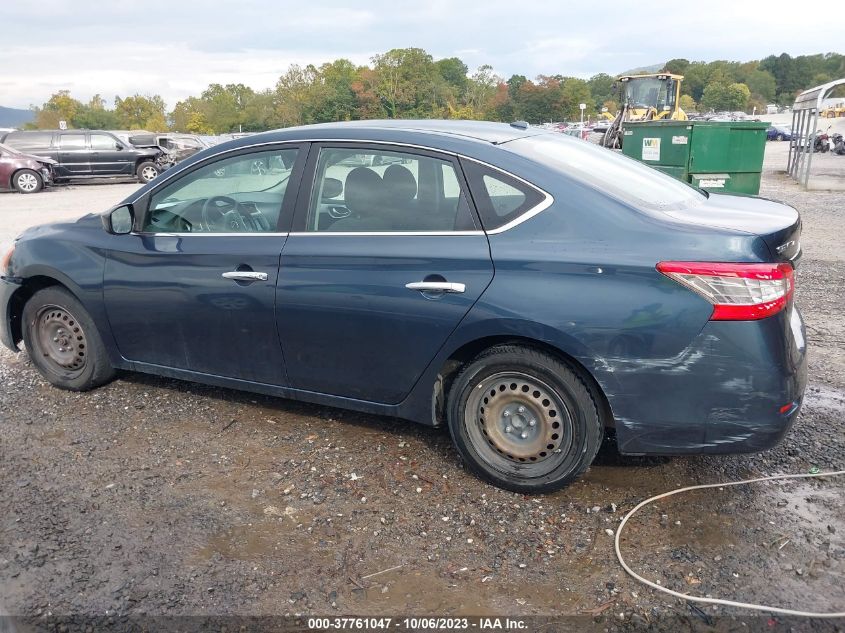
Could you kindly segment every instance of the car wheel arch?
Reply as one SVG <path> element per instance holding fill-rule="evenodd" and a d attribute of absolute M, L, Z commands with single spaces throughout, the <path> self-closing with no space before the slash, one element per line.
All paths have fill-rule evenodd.
<path fill-rule="evenodd" d="M 24 278 L 19 288 L 13 293 L 9 302 L 8 313 L 6 317 L 9 321 L 13 341 L 17 345 L 22 339 L 22 318 L 24 307 L 31 297 L 40 290 L 49 287 L 55 286 L 63 288 L 79 299 L 78 294 L 66 284 L 51 276 L 38 274 Z"/>
<path fill-rule="evenodd" d="M 432 400 L 434 418 L 439 426 L 445 418 L 445 408 L 449 392 L 456 377 L 462 368 L 486 350 L 501 345 L 513 345 L 533 349 L 550 355 L 570 367 L 589 387 L 597 398 L 597 402 L 602 423 L 605 428 L 615 428 L 615 420 L 610 403 L 602 386 L 588 369 L 577 358 L 546 341 L 519 336 L 507 335 L 493 335 L 479 338 L 465 343 L 453 351 L 442 364 L 436 378 Z"/>

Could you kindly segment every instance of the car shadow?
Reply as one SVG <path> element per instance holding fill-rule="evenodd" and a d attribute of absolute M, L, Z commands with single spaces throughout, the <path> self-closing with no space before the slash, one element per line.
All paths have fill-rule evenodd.
<path fill-rule="evenodd" d="M 261 406 L 281 414 L 298 415 L 321 419 L 327 421 L 336 421 L 354 428 L 366 428 L 401 438 L 412 438 L 424 441 L 433 449 L 446 449 L 453 452 L 451 438 L 445 425 L 433 427 L 394 417 L 360 412 L 318 404 L 197 383 L 147 374 L 126 372 L 119 377 L 122 382 L 142 387 L 159 388 L 173 392 L 186 393 L 245 406 Z M 619 452 L 613 428 L 608 430 L 592 465 L 613 468 L 657 468 L 671 461 L 671 457 L 655 456 L 626 456 Z"/>

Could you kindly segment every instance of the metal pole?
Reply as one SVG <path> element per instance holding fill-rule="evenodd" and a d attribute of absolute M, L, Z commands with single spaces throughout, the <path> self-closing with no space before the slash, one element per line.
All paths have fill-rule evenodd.
<path fill-rule="evenodd" d="M 813 153 L 813 148 L 811 145 L 809 151 L 802 185 L 807 189 L 809 180 Z M 817 106 L 812 113 L 812 131 L 813 139 L 817 133 L 818 119 L 818 115 L 819 111 Z"/>
<path fill-rule="evenodd" d="M 794 161 L 794 151 L 797 144 L 796 141 L 796 127 L 797 111 L 793 109 L 793 114 L 791 127 L 792 133 L 789 142 L 789 150 L 787 164 L 787 173 L 792 175 L 792 170 L 791 166 Z"/>

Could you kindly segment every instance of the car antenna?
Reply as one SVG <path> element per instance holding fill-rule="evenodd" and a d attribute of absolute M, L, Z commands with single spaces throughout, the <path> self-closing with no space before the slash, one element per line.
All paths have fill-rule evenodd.
<path fill-rule="evenodd" d="M 525 121 L 519 120 L 520 121 L 515 121 L 510 123 L 510 126 L 515 128 L 524 130 L 528 128 L 529 127 L 529 123 Z"/>

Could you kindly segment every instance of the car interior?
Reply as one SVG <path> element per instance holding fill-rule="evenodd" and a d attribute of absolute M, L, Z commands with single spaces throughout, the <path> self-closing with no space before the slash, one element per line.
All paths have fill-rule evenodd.
<path fill-rule="evenodd" d="M 277 150 L 233 157 L 203 167 L 156 192 L 152 197 L 143 227 L 144 232 L 217 233 L 226 232 L 247 233 L 276 231 L 282 204 L 297 150 Z"/>
<path fill-rule="evenodd" d="M 426 156 L 396 152 L 368 152 L 346 149 L 322 149 L 318 163 L 313 196 L 306 230 L 321 232 L 385 232 L 473 230 L 477 228 L 471 212 L 459 185 L 454 167 L 450 162 Z"/>

